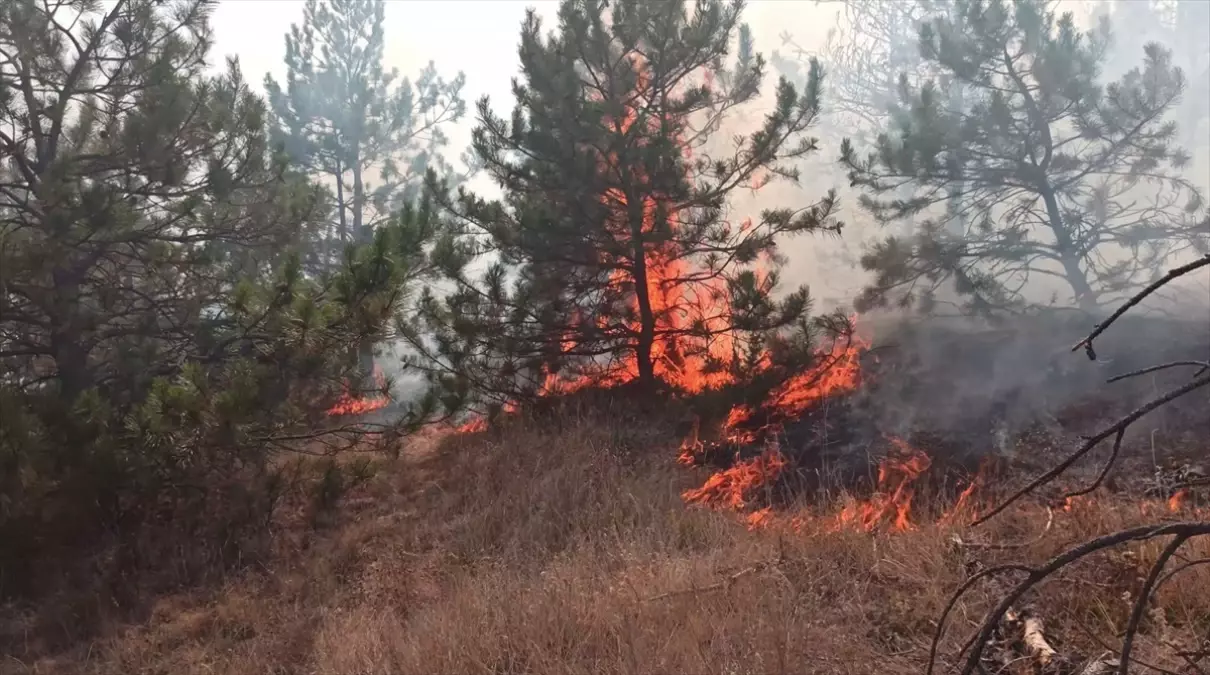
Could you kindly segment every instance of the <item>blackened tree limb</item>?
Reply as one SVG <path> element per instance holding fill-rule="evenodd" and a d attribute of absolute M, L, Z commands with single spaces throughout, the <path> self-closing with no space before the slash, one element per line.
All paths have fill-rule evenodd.
<path fill-rule="evenodd" d="M 1128 310 L 1156 291 L 1175 279 L 1210 264 L 1210 254 L 1206 254 L 1201 258 L 1185 265 L 1173 269 L 1122 304 L 1108 319 L 1096 325 L 1090 334 L 1072 347 L 1073 352 L 1083 347 L 1091 360 L 1096 360 L 1096 356 L 1093 346 L 1093 340 L 1102 333 Z"/>
<path fill-rule="evenodd" d="M 1119 675 L 1128 675 L 1129 671 L 1130 657 L 1137 631 L 1158 580 L 1168 562 L 1188 539 L 1191 535 L 1177 533 L 1163 550 L 1151 568 L 1134 605 L 1123 638 L 1123 644 L 1120 654 Z"/>
<path fill-rule="evenodd" d="M 1107 380 L 1107 384 L 1138 376 L 1172 368 L 1185 366 L 1190 367 L 1199 367 L 1200 369 L 1195 375 L 1195 377 L 1200 375 L 1207 371 L 1210 371 L 1210 362 L 1204 361 L 1181 360 L 1152 366 L 1120 374 Z"/>
<path fill-rule="evenodd" d="M 1115 436 L 1110 456 L 1106 461 L 1101 471 L 1093 482 L 1084 488 L 1069 493 L 1064 497 L 1069 498 L 1085 495 L 1094 491 L 1105 481 L 1112 469 L 1120 453 L 1121 445 L 1124 437 L 1125 427 L 1118 430 Z"/>

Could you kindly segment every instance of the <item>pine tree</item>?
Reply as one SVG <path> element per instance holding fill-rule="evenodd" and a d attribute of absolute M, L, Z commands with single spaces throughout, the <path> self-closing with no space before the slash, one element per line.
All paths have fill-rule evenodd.
<path fill-rule="evenodd" d="M 941 17 L 959 23 L 961 19 L 952 0 L 841 0 L 842 10 L 821 51 L 820 58 L 828 75 L 829 91 L 821 125 L 838 144 L 845 136 L 862 145 L 871 144 L 888 122 L 899 97 L 899 83 L 904 77 L 911 86 L 920 86 L 930 79 L 940 79 L 948 94 L 947 105 L 951 111 L 962 110 L 965 88 L 921 55 L 918 38 L 920 26 Z M 790 57 L 774 53 L 774 65 L 793 81 L 801 80 L 808 58 L 808 52 L 793 42 L 792 35 L 782 34 L 783 43 L 791 47 Z M 951 230 L 960 233 L 964 224 L 959 217 L 948 223 Z M 962 186 L 956 183 L 949 191 L 961 191 Z M 902 197 L 907 194 L 901 189 L 895 196 Z"/>
<path fill-rule="evenodd" d="M 785 51 L 775 50 L 770 60 L 780 74 L 799 87 L 805 84 L 811 59 L 817 55 L 827 74 L 828 89 L 820 126 L 826 130 L 862 141 L 871 140 L 884 125 L 898 97 L 898 83 L 901 74 L 906 74 L 913 84 L 922 83 L 933 74 L 919 52 L 918 29 L 921 23 L 947 11 L 951 3 L 935 0 L 841 0 L 836 26 L 829 30 L 826 40 L 817 53 L 798 44 L 788 31 L 780 35 Z"/>
<path fill-rule="evenodd" d="M 832 219 L 833 195 L 804 208 L 766 210 L 757 221 L 731 218 L 727 197 L 737 190 L 757 187 L 775 177 L 797 179 L 794 162 L 815 149 L 815 140 L 803 135 L 816 117 L 822 80 L 815 66 L 802 94 L 783 79 L 776 89 L 772 109 L 757 132 L 720 142 L 722 125 L 731 111 L 758 98 L 765 67 L 741 21 L 742 2 L 699 1 L 691 14 L 682 4 L 647 0 L 567 0 L 560 5 L 558 31 L 544 39 L 541 20 L 530 11 L 523 27 L 520 51 L 522 75 L 513 88 L 517 104 L 510 121 L 493 114 L 487 99 L 480 101 L 473 146 L 505 197 L 491 202 L 463 191 L 448 197 L 455 232 L 438 245 L 433 260 L 454 289 L 444 299 L 427 292 L 420 305 L 435 338 L 414 340 L 437 370 L 450 408 L 477 396 L 503 404 L 520 396 L 573 383 L 664 382 L 685 389 L 699 389 L 725 379 L 728 369 L 753 360 L 779 333 L 808 334 L 809 295 L 805 286 L 776 300 L 778 241 L 794 234 L 840 230 Z M 739 44 L 732 68 L 723 66 L 735 41 Z M 486 264 L 480 276 L 471 267 Z"/>
<path fill-rule="evenodd" d="M 1137 55 L 1151 42 L 1157 42 L 1171 48 L 1173 63 L 1185 71 L 1188 87 L 1174 111 L 1182 144 L 1192 151 L 1194 170 L 1189 175 L 1202 176 L 1201 189 L 1210 189 L 1205 177 L 1210 169 L 1210 142 L 1207 138 L 1207 124 L 1210 120 L 1210 4 L 1202 2 L 1186 2 L 1146 0 L 1134 1 L 1113 0 L 1103 4 L 1100 14 L 1108 17 L 1114 26 L 1123 28 L 1115 31 L 1115 44 L 1106 64 L 1106 75 L 1118 78 L 1137 64 Z"/>
<path fill-rule="evenodd" d="M 317 253 L 326 266 L 345 242 L 368 242 L 374 227 L 418 195 L 424 173 L 432 167 L 448 178 L 458 178 L 443 154 L 449 145 L 445 130 L 466 113 L 461 93 L 465 80 L 462 73 L 447 82 L 430 62 L 414 82 L 383 66 L 385 1 L 381 0 L 307 0 L 302 25 L 294 24 L 286 37 L 286 81 L 284 87 L 268 74 L 265 78 L 276 141 L 282 144 L 293 162 L 334 187 L 336 203 L 335 237 L 326 232 Z M 377 169 L 379 184 L 372 185 L 369 173 Z"/>
<path fill-rule="evenodd" d="M 394 323 L 408 283 L 423 271 L 422 242 L 432 234 L 432 209 L 400 211 L 365 247 L 351 248 L 326 280 L 304 276 L 297 255 L 306 235 L 331 212 L 324 192 L 270 153 L 264 102 L 248 88 L 234 59 L 220 76 L 207 74 L 210 2 L 145 0 L 48 5 L 34 0 L 16 0 L 0 7 L 0 263 L 0 536 L 6 543 L 0 574 L 23 548 L 21 522 L 36 522 L 50 498 L 63 518 L 129 523 L 145 510 L 184 500 L 205 500 L 214 481 L 267 475 L 271 453 L 297 448 L 303 439 L 334 440 L 324 412 L 358 373 L 340 354 L 341 347 L 380 335 Z"/>
<path fill-rule="evenodd" d="M 852 183 L 867 190 L 862 202 L 882 223 L 914 218 L 920 227 L 912 239 L 888 238 L 863 256 L 863 266 L 878 276 L 862 298 L 862 307 L 921 301 L 930 306 L 943 282 L 952 281 L 970 310 L 988 310 L 1024 302 L 1038 277 L 1054 279 L 1069 289 L 1072 302 L 1091 311 L 1153 275 L 1161 261 L 1190 242 L 1203 246 L 1206 224 L 1201 194 L 1179 173 L 1189 157 L 1176 144 L 1177 124 L 1165 119 L 1185 88 L 1184 76 L 1160 45 L 1147 45 L 1143 63 L 1114 82 L 1103 83 L 1100 72 L 1109 50 L 1109 24 L 1081 33 L 1069 13 L 1058 16 L 1039 0 L 987 1 L 964 0 L 956 5 L 961 24 L 941 17 L 921 28 L 921 53 L 949 78 L 915 87 L 903 80 L 898 108 L 870 154 L 861 158 L 848 141 L 841 148 Z M 962 109 L 949 108 L 946 81 L 960 83 L 968 93 Z M 910 199 L 888 196 L 903 185 L 913 189 Z M 962 232 L 945 231 L 945 222 L 963 221 Z"/>
<path fill-rule="evenodd" d="M 368 243 L 375 227 L 402 205 L 416 199 L 425 173 L 431 167 L 451 179 L 453 172 L 442 154 L 449 142 L 443 128 L 458 121 L 466 111 L 461 92 L 465 79 L 461 72 L 449 83 L 439 76 L 432 62 L 422 71 L 414 84 L 383 68 L 385 2 L 381 0 L 307 0 L 302 25 L 294 25 L 286 38 L 287 81 L 285 90 L 268 74 L 265 81 L 278 138 L 293 159 L 315 176 L 333 183 L 336 197 L 336 240 L 342 247 L 349 242 Z M 356 347 L 356 357 L 364 371 L 373 370 L 375 345 L 367 343 Z M 324 270 L 331 262 L 335 248 L 332 237 L 325 237 L 319 252 Z M 378 168 L 380 185 L 371 186 L 368 173 Z"/>

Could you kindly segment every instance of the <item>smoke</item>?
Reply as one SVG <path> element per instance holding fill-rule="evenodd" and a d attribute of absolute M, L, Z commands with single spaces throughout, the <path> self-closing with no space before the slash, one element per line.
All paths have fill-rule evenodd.
<path fill-rule="evenodd" d="M 818 123 L 819 151 L 800 164 L 802 174 L 798 185 L 776 180 L 756 194 L 740 196 L 730 204 L 737 219 L 757 215 L 764 208 L 807 206 L 832 188 L 841 196 L 838 216 L 846 225 L 841 237 L 804 236 L 780 242 L 780 248 L 789 261 L 781 275 L 785 290 L 807 283 L 821 311 L 848 305 L 872 277 L 859 266 L 860 255 L 871 243 L 892 234 L 907 234 L 915 228 L 914 222 L 880 225 L 858 202 L 860 191 L 849 186 L 849 180 L 838 160 L 841 140 L 858 132 L 838 122 L 834 89 L 829 88 L 829 72 L 835 82 L 837 65 L 828 61 L 827 44 L 830 32 L 839 28 L 841 41 L 853 27 L 847 24 L 844 2 L 827 2 L 796 2 L 793 11 L 785 11 L 784 3 L 751 3 L 744 13 L 758 51 L 770 61 L 761 101 L 746 107 L 742 117 L 733 118 L 720 134 L 748 133 L 771 106 L 771 96 L 780 73 L 773 56 L 795 60 L 784 38 L 788 37 L 807 54 L 820 56 L 824 70 L 824 110 Z M 1071 12 L 1080 30 L 1091 28 L 1103 15 L 1110 18 L 1114 34 L 1101 82 L 1110 82 L 1143 63 L 1143 45 L 1150 41 L 1169 42 L 1173 30 L 1200 31 L 1204 38 L 1190 42 L 1202 45 L 1210 43 L 1210 24 L 1195 21 L 1179 26 L 1179 11 L 1194 12 L 1196 8 L 1169 9 L 1170 16 L 1143 7 L 1148 2 L 1061 0 L 1052 4 L 1057 13 Z M 1206 53 L 1173 54 L 1189 83 L 1185 97 L 1170 115 L 1178 124 L 1182 144 L 1193 156 L 1183 175 L 1210 193 L 1210 118 L 1205 109 L 1210 99 L 1210 60 Z M 1071 295 L 1071 291 L 1060 278 L 1034 273 L 1020 291 L 1028 301 L 1047 304 Z M 1131 251 L 1108 251 L 1105 264 L 1121 262 L 1132 256 Z M 1196 297 L 1199 283 L 1210 288 L 1210 271 L 1194 283 L 1183 284 Z M 1154 196 L 1142 185 L 1138 195 L 1144 202 Z M 856 141 L 859 154 L 870 149 Z"/>
<path fill-rule="evenodd" d="M 1096 361 L 1071 348 L 1091 331 L 1088 318 L 1073 312 L 1053 312 L 1015 319 L 1001 326 L 979 325 L 967 319 L 915 319 L 899 316 L 871 320 L 870 327 L 876 334 L 872 350 L 877 362 L 870 367 L 870 376 L 856 403 L 862 417 L 876 432 L 903 437 L 924 433 L 951 442 L 958 461 L 992 454 L 1013 455 L 1015 440 L 1027 434 L 1042 434 L 1062 446 L 1080 435 L 1098 430 L 1145 401 L 1186 381 L 1193 373 L 1187 367 L 1107 384 L 1109 378 L 1173 360 L 1206 360 L 1210 355 L 1210 313 L 1204 305 L 1197 314 L 1176 318 L 1143 311 L 1120 319 L 1096 341 Z M 1200 427 L 1200 438 L 1210 437 L 1210 423 L 1201 412 L 1210 401 L 1204 393 L 1152 414 L 1127 437 L 1127 444 L 1141 434 L 1152 434 L 1152 442 L 1175 443 L 1180 432 L 1189 432 L 1189 418 Z M 1170 420 L 1183 419 L 1167 436 Z"/>
<path fill-rule="evenodd" d="M 1210 359 L 1210 269 L 1171 285 L 1123 318 L 1098 340 L 1097 361 L 1071 349 L 1102 318 L 1064 309 L 1051 299 L 1071 294 L 1062 282 L 1037 274 L 1022 291 L 1027 298 L 1051 309 L 993 325 L 973 319 L 911 316 L 902 312 L 863 316 L 859 323 L 874 335 L 873 346 L 862 370 L 869 378 L 853 397 L 848 440 L 827 454 L 860 457 L 872 438 L 883 434 L 907 438 L 923 432 L 952 443 L 946 450 L 969 459 L 992 454 L 1011 455 L 1020 436 L 1040 432 L 1064 449 L 1079 435 L 1099 428 L 1193 374 L 1184 368 L 1108 384 L 1108 378 L 1167 361 Z M 737 217 L 754 216 L 765 208 L 805 206 L 834 188 L 841 197 L 839 216 L 846 225 L 841 237 L 802 237 L 778 243 L 789 260 L 781 276 L 786 287 L 809 284 L 819 311 L 849 305 L 871 278 L 858 264 L 863 250 L 874 240 L 911 230 L 914 223 L 884 227 L 861 207 L 838 160 L 840 142 L 847 133 L 830 119 L 828 61 L 824 60 L 824 112 L 818 124 L 819 151 L 802 164 L 799 184 L 775 180 L 756 194 L 741 195 L 731 205 Z M 830 28 L 843 25 L 842 3 L 802 3 L 792 12 L 782 11 L 780 3 L 753 3 L 746 12 L 757 50 L 769 58 L 776 49 L 787 55 L 781 34 L 788 34 L 805 52 L 822 55 Z M 1201 394 L 1154 413 L 1129 431 L 1125 441 L 1153 447 L 1177 442 L 1178 430 L 1194 427 L 1202 439 L 1210 437 L 1210 421 L 1203 418 L 1208 396 Z M 1210 142 L 1206 142 L 1206 119 L 1181 135 L 1194 157 L 1185 174 L 1210 189 Z M 1133 35 L 1112 45 L 1105 82 L 1142 63 L 1142 44 L 1156 36 Z M 1107 4 L 1067 0 L 1057 3 L 1057 11 L 1072 11 L 1081 28 L 1091 27 L 1101 11 L 1122 11 Z M 799 450 L 814 451 L 821 442 L 806 430 L 798 441 Z M 750 132 L 751 120 L 738 119 L 721 134 Z M 780 72 L 771 66 L 763 91 L 771 92 Z M 1197 96 L 1198 73 L 1185 72 Z M 1203 44 L 1210 43 L 1210 25 L 1202 25 Z M 751 107 L 760 114 L 769 108 L 765 100 Z M 1170 418 L 1183 416 L 1183 423 L 1169 425 Z M 818 425 L 818 419 L 803 420 L 805 426 Z"/>

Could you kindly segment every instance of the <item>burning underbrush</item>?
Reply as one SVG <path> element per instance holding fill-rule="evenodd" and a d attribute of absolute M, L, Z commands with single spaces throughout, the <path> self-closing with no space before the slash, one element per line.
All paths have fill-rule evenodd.
<path fill-rule="evenodd" d="M 1202 358 L 1210 346 L 1201 327 L 1188 322 L 1150 319 L 1124 323 L 1123 337 L 1102 342 L 1100 360 L 1090 363 L 1073 358 L 1059 334 L 1079 335 L 1083 325 L 1049 317 L 1021 319 L 1013 327 L 975 328 L 967 323 L 862 320 L 843 330 L 817 353 L 811 368 L 779 373 L 765 361 L 763 387 L 724 378 L 721 387 L 706 387 L 682 362 L 679 377 L 665 392 L 642 391 L 626 368 L 609 370 L 605 381 L 549 376 L 540 395 L 526 404 L 510 401 L 497 421 L 528 419 L 560 424 L 569 409 L 591 412 L 618 408 L 617 402 L 641 400 L 664 411 L 678 410 L 693 420 L 676 453 L 679 464 L 711 471 L 701 484 L 682 493 L 685 504 L 738 513 L 751 528 L 786 527 L 798 532 L 846 529 L 908 531 L 926 523 L 973 519 L 1008 486 L 1042 470 L 1081 437 L 1127 411 L 1174 379 L 1168 372 L 1107 387 L 1104 380 L 1142 368 L 1156 359 Z M 1149 506 L 1177 513 L 1197 505 L 1210 473 L 1210 420 L 1205 419 L 1206 397 L 1195 397 L 1151 414 L 1151 429 L 1127 436 L 1119 458 L 1120 470 L 1103 483 L 1105 490 L 1125 489 L 1148 496 Z M 403 413 L 385 392 L 356 396 L 347 393 L 328 412 L 331 416 L 383 421 Z M 488 430 L 487 417 L 475 417 L 456 428 L 463 436 Z M 1092 480 L 1097 464 L 1089 461 L 1068 478 Z M 803 510 L 803 504 L 836 506 L 833 513 Z M 1162 355 L 1139 347 L 1156 343 L 1170 345 Z M 1072 508 L 1056 491 L 1054 507 Z M 382 392 L 389 391 L 380 373 L 374 373 Z M 778 514 L 794 506 L 791 518 Z"/>
<path fill-rule="evenodd" d="M 1071 357 L 1061 324 L 1026 323 L 1009 329 L 863 321 L 854 335 L 824 347 L 812 368 L 780 377 L 775 384 L 673 397 L 620 385 L 545 396 L 495 421 L 440 435 L 433 452 L 410 450 L 372 499 L 357 495 L 338 542 L 305 547 L 317 551 L 294 584 L 272 583 L 255 611 L 293 616 L 289 635 L 267 630 L 241 643 L 220 637 L 254 621 L 219 617 L 204 650 L 207 672 L 246 672 L 250 658 L 264 671 L 285 659 L 267 655 L 285 649 L 311 672 L 508 672 L 923 673 L 937 617 L 966 576 L 1002 564 L 1041 563 L 1080 541 L 1123 528 L 1204 519 L 1207 509 L 1207 399 L 1194 397 L 1153 413 L 1123 442 L 1116 471 L 1097 490 L 1065 498 L 1093 483 L 1106 456 L 1092 456 L 1061 480 L 978 529 L 967 524 L 1072 449 L 1087 434 L 1187 375 L 1165 371 L 1107 386 L 1105 380 L 1164 359 L 1203 357 L 1208 346 L 1200 329 L 1183 341 L 1181 322 L 1137 324 L 1126 341 L 1099 343 L 1097 363 Z M 1019 603 L 998 630 L 992 656 L 1006 660 L 996 672 L 1027 672 L 1010 664 L 1036 639 L 1091 662 L 1118 636 L 1147 570 L 1162 553 L 1157 541 L 1093 559 Z M 1166 581 L 1137 640 L 1140 660 L 1182 675 L 1210 663 L 1206 618 L 1210 615 L 1210 566 L 1196 565 Z M 108 649 L 116 674 L 141 663 L 166 664 L 155 628 Z M 961 598 L 954 611 L 973 618 L 998 602 L 1003 588 L 992 583 Z M 939 661 L 954 665 L 964 630 L 941 641 Z M 1162 354 L 1145 348 L 1153 330 L 1178 347 Z M 1210 555 L 1202 539 L 1182 554 L 1195 561 Z"/>
<path fill-rule="evenodd" d="M 841 342 L 820 356 L 816 367 L 793 376 L 761 400 L 737 405 L 707 434 L 699 421 L 681 446 L 679 462 L 714 470 L 701 486 L 683 493 L 687 503 L 740 512 L 753 528 L 777 523 L 776 512 L 793 503 L 830 501 L 828 491 L 843 490 L 846 502 L 838 513 L 816 517 L 798 515 L 780 523 L 797 531 L 845 528 L 909 530 L 924 522 L 977 518 L 979 504 L 996 500 L 992 485 L 1012 484 L 1069 451 L 1075 440 L 1121 415 L 1163 384 L 1160 378 L 1106 390 L 1105 378 L 1133 371 L 1154 358 L 1201 356 L 1209 347 L 1201 330 L 1180 322 L 1163 322 L 1164 335 L 1190 335 L 1168 354 L 1159 355 L 1137 348 L 1148 327 L 1137 323 L 1134 341 L 1103 345 L 1101 362 L 1066 364 L 1054 346 L 1054 321 L 1048 324 L 1028 323 L 1014 329 L 976 330 L 940 326 L 899 324 L 880 343 L 875 336 Z M 1127 484 L 1174 513 L 1191 506 L 1194 492 L 1180 477 L 1205 478 L 1210 422 L 1204 414 L 1208 400 L 1203 396 L 1156 414 L 1149 432 L 1128 438 L 1121 451 L 1125 472 L 1104 483 L 1111 490 Z M 1073 477 L 1093 480 L 1095 462 Z M 931 512 L 912 506 L 922 490 Z"/>
<path fill-rule="evenodd" d="M 326 410 L 326 414 L 331 417 L 352 417 L 365 416 L 388 407 L 393 403 L 389 395 L 390 387 L 382 371 L 376 365 L 372 371 L 372 376 L 375 386 L 366 390 L 356 391 L 346 382 L 342 392 L 335 402 Z"/>

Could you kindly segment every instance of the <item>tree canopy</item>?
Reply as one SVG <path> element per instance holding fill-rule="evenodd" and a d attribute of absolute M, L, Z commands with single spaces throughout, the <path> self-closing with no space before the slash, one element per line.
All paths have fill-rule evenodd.
<path fill-rule="evenodd" d="M 414 340 L 436 365 L 434 377 L 452 404 L 464 404 L 473 392 L 499 404 L 525 394 L 577 383 L 663 382 L 692 391 L 724 381 L 731 370 L 752 361 L 771 340 L 810 333 L 806 287 L 776 298 L 780 243 L 793 234 L 839 231 L 833 194 L 807 206 L 766 210 L 753 220 L 730 212 L 727 199 L 739 189 L 757 189 L 772 178 L 797 179 L 794 161 L 816 150 L 816 140 L 805 135 L 820 107 L 821 72 L 815 67 L 803 92 L 782 79 L 773 94 L 773 108 L 757 129 L 727 145 L 717 134 L 732 110 L 758 100 L 766 67 L 741 19 L 742 2 L 700 1 L 692 11 L 678 3 L 627 0 L 612 3 L 568 0 L 560 5 L 557 31 L 544 38 L 540 18 L 528 13 L 519 50 L 523 73 L 513 86 L 517 105 L 510 120 L 494 115 L 487 99 L 480 101 L 472 145 L 505 196 L 493 202 L 467 192 L 445 193 L 454 229 L 435 251 L 434 262 L 453 289 L 445 298 L 425 292 L 421 314 L 433 337 Z"/>
<path fill-rule="evenodd" d="M 918 224 L 915 236 L 884 239 L 863 256 L 862 266 L 877 276 L 861 299 L 860 307 L 933 302 L 943 284 L 951 282 L 969 310 L 983 311 L 1026 303 L 1030 282 L 1051 278 L 1054 300 L 1091 310 L 1113 301 L 1154 274 L 1162 260 L 1191 246 L 1203 249 L 1208 232 L 1203 197 L 1182 171 L 1189 159 L 1169 115 L 1185 90 L 1185 76 L 1160 44 L 1147 44 L 1140 64 L 1113 82 L 1101 76 L 1112 37 L 1107 19 L 1090 31 L 1078 30 L 1071 14 L 1059 15 L 1039 0 L 964 0 L 956 4 L 957 19 L 938 17 L 920 28 L 921 55 L 944 75 L 915 87 L 904 77 L 894 113 L 869 152 L 859 152 L 850 141 L 842 146 L 842 160 L 853 184 L 866 190 L 861 203 L 882 222 L 913 220 Z M 960 108 L 950 107 L 947 88 L 955 83 L 966 91 Z"/>
<path fill-rule="evenodd" d="M 283 146 L 291 162 L 305 173 L 331 184 L 335 194 L 334 231 L 325 230 L 313 248 L 329 262 L 347 241 L 369 242 L 374 227 L 401 207 L 417 199 L 425 171 L 431 167 L 447 178 L 458 177 L 443 153 L 450 142 L 445 130 L 464 116 L 465 102 L 460 95 L 466 79 L 462 73 L 447 82 L 431 61 L 413 81 L 383 66 L 385 2 L 381 0 L 308 0 L 303 9 L 303 23 L 293 25 L 285 40 L 286 80 L 284 86 L 268 74 L 265 79 L 274 140 Z M 370 172 L 377 170 L 378 185 L 371 184 Z"/>
<path fill-rule="evenodd" d="M 207 73 L 211 3 L 200 0 L 119 0 L 102 8 L 96 3 L 63 3 L 56 7 L 24 0 L 0 6 L 0 284 L 0 536 L 7 544 L 0 566 L 27 561 L 25 545 L 44 539 L 35 528 L 45 509 L 78 523 L 128 522 L 173 503 L 212 500 L 215 477 L 243 476 L 257 485 L 272 474 L 271 456 L 318 440 L 365 438 L 364 429 L 339 428 L 324 412 L 360 374 L 340 348 L 376 337 L 395 320 L 409 282 L 423 270 L 422 242 L 431 235 L 431 209 L 402 210 L 361 247 L 349 247 L 326 279 L 310 278 L 302 272 L 301 251 L 332 209 L 326 193 L 272 151 L 263 101 L 248 87 L 234 58 L 220 74 Z"/>

